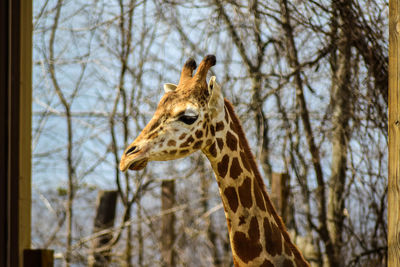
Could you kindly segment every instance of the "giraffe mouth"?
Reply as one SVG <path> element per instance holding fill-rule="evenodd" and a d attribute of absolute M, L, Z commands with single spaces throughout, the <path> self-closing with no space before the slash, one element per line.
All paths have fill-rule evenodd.
<path fill-rule="evenodd" d="M 136 171 L 141 170 L 147 166 L 148 160 L 149 159 L 145 158 L 137 161 L 132 162 L 129 166 L 128 168 L 131 170 L 135 170 Z"/>

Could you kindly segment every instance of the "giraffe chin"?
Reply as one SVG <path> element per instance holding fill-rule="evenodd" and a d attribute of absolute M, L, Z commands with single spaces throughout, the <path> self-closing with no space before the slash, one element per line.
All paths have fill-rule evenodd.
<path fill-rule="evenodd" d="M 148 160 L 147 158 L 144 159 L 142 159 L 138 161 L 136 161 L 131 164 L 130 164 L 129 168 L 130 170 L 134 170 L 136 171 L 144 169 L 147 166 Z"/>

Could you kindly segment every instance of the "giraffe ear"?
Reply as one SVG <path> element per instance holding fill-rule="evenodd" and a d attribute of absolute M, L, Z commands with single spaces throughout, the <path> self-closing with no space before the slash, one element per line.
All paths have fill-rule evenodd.
<path fill-rule="evenodd" d="M 175 91 L 175 90 L 177 87 L 177 85 L 170 83 L 165 83 L 164 85 L 164 89 L 165 93 L 172 92 L 170 91 Z"/>
<path fill-rule="evenodd" d="M 215 116 L 219 112 L 223 110 L 224 104 L 224 100 L 221 92 L 221 88 L 219 84 L 216 81 L 216 77 L 212 76 L 209 81 L 208 85 L 208 89 L 210 97 L 208 104 L 210 111 L 211 111 L 213 116 Z"/>

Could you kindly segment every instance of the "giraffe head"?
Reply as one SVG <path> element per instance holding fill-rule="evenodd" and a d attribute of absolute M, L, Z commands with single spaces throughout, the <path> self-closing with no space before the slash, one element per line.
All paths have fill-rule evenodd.
<path fill-rule="evenodd" d="M 149 161 L 160 161 L 171 160 L 184 157 L 200 149 L 203 149 L 211 144 L 215 125 L 216 117 L 223 113 L 224 105 L 224 100 L 214 75 L 207 84 L 206 77 L 208 70 L 217 63 L 214 55 L 208 55 L 201 62 L 194 76 L 191 75 L 196 68 L 196 62 L 192 59 L 187 60 L 183 67 L 178 85 L 172 84 L 164 84 L 165 93 L 159 103 L 155 113 L 150 121 L 135 140 L 127 147 L 122 156 L 120 164 L 120 169 L 125 172 L 127 169 L 136 170 L 143 169 Z"/>

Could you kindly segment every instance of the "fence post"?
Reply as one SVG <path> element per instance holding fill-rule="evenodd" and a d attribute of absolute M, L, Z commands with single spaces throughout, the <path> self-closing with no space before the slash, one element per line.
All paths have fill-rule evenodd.
<path fill-rule="evenodd" d="M 22 261 L 24 262 L 23 266 L 26 267 L 53 267 L 54 265 L 54 252 L 53 250 L 41 249 L 25 249 L 23 253 L 24 260 Z"/>
<path fill-rule="evenodd" d="M 400 20 L 399 16 L 400 0 L 390 0 L 389 3 L 389 104 L 389 122 L 388 126 L 389 140 L 389 161 L 388 184 L 388 267 L 400 267 L 400 208 L 399 210 L 400 202 L 400 113 L 400 70 L 399 61 L 400 47 L 399 49 Z"/>
<path fill-rule="evenodd" d="M 161 186 L 161 199 L 162 205 L 161 210 L 162 214 L 161 244 L 162 266 L 165 267 L 170 267 L 175 266 L 175 254 L 173 246 L 174 246 L 175 236 L 174 226 L 175 222 L 175 216 L 174 212 L 167 211 L 175 207 L 175 185 L 174 180 L 163 180 Z"/>
<path fill-rule="evenodd" d="M 117 191 L 99 191 L 97 199 L 97 209 L 95 219 L 94 221 L 93 234 L 95 234 L 100 231 L 108 229 L 113 227 L 115 218 L 116 204 L 118 193 Z M 106 266 L 110 263 L 111 257 L 110 253 L 112 248 L 100 249 L 105 245 L 112 239 L 113 235 L 112 233 L 107 233 L 98 236 L 93 239 L 92 244 L 91 252 L 89 256 L 88 262 L 90 267 L 95 267 Z"/>
<path fill-rule="evenodd" d="M 288 178 L 288 174 L 282 173 L 272 173 L 271 182 L 271 202 L 272 200 L 274 206 L 278 213 L 282 218 L 286 225 L 287 224 L 289 223 L 288 219 L 289 215 L 289 207 L 288 198 L 290 193 L 290 189 L 288 184 L 289 180 Z"/>

